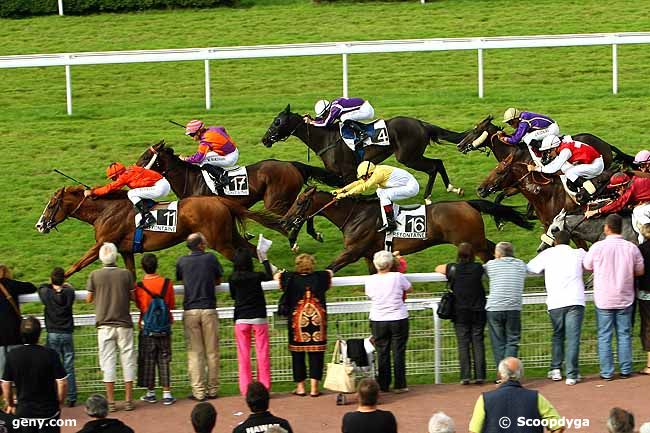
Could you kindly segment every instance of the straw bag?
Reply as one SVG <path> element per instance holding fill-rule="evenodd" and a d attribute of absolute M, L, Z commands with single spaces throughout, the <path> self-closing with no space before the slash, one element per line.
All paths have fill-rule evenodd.
<path fill-rule="evenodd" d="M 324 384 L 324 388 L 334 391 L 344 393 L 351 393 L 356 391 L 354 367 L 342 361 L 340 342 L 337 339 L 331 362 L 327 364 L 327 371 Z"/>

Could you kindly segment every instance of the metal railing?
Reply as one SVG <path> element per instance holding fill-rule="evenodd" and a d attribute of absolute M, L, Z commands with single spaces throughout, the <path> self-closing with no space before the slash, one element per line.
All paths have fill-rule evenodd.
<path fill-rule="evenodd" d="M 72 115 L 72 91 L 71 66 L 133 63 L 192 61 L 203 60 L 205 79 L 205 108 L 210 109 L 212 105 L 210 78 L 210 60 L 332 55 L 340 55 L 342 59 L 342 95 L 348 97 L 348 56 L 354 54 L 477 50 L 478 62 L 478 98 L 484 98 L 484 68 L 483 55 L 485 50 L 499 49 L 590 46 L 610 45 L 612 49 L 612 94 L 618 94 L 618 46 L 632 44 L 650 44 L 650 32 L 611 33 L 525 36 L 458 38 L 334 42 L 295 44 L 152 50 L 72 53 L 0 56 L 0 68 L 11 68 L 61 66 L 65 66 L 67 113 Z"/>

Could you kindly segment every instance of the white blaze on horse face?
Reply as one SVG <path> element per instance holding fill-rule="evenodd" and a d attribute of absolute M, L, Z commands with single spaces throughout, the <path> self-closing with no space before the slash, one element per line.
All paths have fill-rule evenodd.
<path fill-rule="evenodd" d="M 147 169 L 151 169 L 151 168 L 155 162 L 158 156 L 158 153 L 154 153 L 153 157 L 151 159 L 148 164 L 143 168 Z"/>
<path fill-rule="evenodd" d="M 486 140 L 488 136 L 488 132 L 487 131 L 483 131 L 483 133 L 477 138 L 472 142 L 472 146 L 475 147 L 477 147 L 481 145 Z"/>
<path fill-rule="evenodd" d="M 38 221 L 35 226 L 35 227 L 40 233 L 44 233 L 46 232 L 43 226 L 45 215 L 49 207 L 50 203 L 51 202 L 48 202 L 45 207 Z"/>

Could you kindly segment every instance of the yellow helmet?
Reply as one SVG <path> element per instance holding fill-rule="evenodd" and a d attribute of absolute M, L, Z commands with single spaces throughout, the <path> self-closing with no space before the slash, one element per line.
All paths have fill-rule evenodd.
<path fill-rule="evenodd" d="M 370 175 L 374 172 L 375 168 L 375 164 L 369 161 L 363 161 L 358 165 L 357 170 L 357 178 L 362 178 L 363 176 Z"/>
<path fill-rule="evenodd" d="M 512 107 L 509 107 L 504 113 L 504 115 L 503 122 L 506 123 L 520 116 L 520 111 Z"/>

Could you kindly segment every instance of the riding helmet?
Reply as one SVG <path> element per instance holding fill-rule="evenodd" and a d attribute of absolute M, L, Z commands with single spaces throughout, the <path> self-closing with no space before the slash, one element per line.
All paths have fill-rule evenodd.
<path fill-rule="evenodd" d="M 318 100 L 315 105 L 314 110 L 317 117 L 320 117 L 324 115 L 329 109 L 331 105 L 331 102 L 327 100 L 323 99 L 322 100 Z"/>
<path fill-rule="evenodd" d="M 124 165 L 119 162 L 113 162 L 107 167 L 106 172 L 107 179 L 108 178 L 113 178 L 118 176 L 123 173 L 126 169 Z"/>
<path fill-rule="evenodd" d="M 607 188 L 612 189 L 617 188 L 621 186 L 623 186 L 627 184 L 631 181 L 630 177 L 626 174 L 622 172 L 618 172 L 613 175 L 610 179 L 610 181 L 607 187 Z"/>
<path fill-rule="evenodd" d="M 649 163 L 650 161 L 650 151 L 644 149 L 644 150 L 639 151 L 636 155 L 634 161 L 635 164 L 640 164 Z"/>
<path fill-rule="evenodd" d="M 520 111 L 515 108 L 511 107 L 504 112 L 503 122 L 506 123 L 516 118 L 519 118 L 520 114 Z"/>
<path fill-rule="evenodd" d="M 369 161 L 363 161 L 358 165 L 357 170 L 357 178 L 361 178 L 365 176 L 369 175 L 373 173 L 375 169 L 375 164 Z"/>
<path fill-rule="evenodd" d="M 204 127 L 204 123 L 202 121 L 194 119 L 187 123 L 185 129 L 185 135 L 191 135 L 195 134 L 201 129 Z"/>
<path fill-rule="evenodd" d="M 549 135 L 542 140 L 542 143 L 539 149 L 541 151 L 546 151 L 559 146 L 561 142 L 560 138 L 554 135 Z"/>

